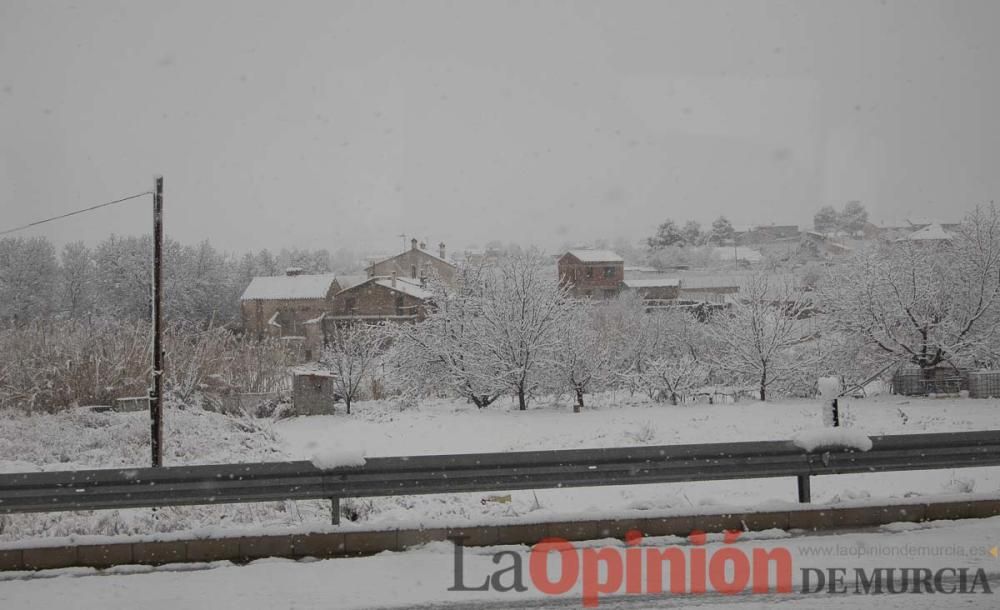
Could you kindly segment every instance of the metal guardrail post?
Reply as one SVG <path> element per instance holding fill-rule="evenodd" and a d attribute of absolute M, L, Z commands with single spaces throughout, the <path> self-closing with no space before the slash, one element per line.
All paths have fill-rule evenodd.
<path fill-rule="evenodd" d="M 811 503 L 810 475 L 797 475 L 798 489 L 798 501 L 801 503 Z"/>
<path fill-rule="evenodd" d="M 331 505 L 331 523 L 334 525 L 339 525 L 341 512 L 340 507 L 340 497 L 330 497 Z"/>

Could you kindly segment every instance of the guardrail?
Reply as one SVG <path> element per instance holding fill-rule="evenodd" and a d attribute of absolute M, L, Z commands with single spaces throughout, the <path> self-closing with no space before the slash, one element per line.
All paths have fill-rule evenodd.
<path fill-rule="evenodd" d="M 0 513 L 44 512 L 315 499 L 331 499 L 334 524 L 339 520 L 340 498 L 599 486 L 783 477 L 797 477 L 800 502 L 810 502 L 809 480 L 813 476 L 855 473 L 991 466 L 1000 466 L 1000 431 L 872 436 L 873 447 L 866 452 L 835 448 L 806 452 L 790 441 L 777 441 L 426 456 L 368 458 L 363 466 L 321 469 L 306 461 L 170 467 L 0 474 Z"/>

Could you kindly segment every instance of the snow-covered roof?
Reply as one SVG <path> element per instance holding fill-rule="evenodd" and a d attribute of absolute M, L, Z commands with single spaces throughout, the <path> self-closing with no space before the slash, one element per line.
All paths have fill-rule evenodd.
<path fill-rule="evenodd" d="M 567 252 L 582 262 L 589 263 L 614 262 L 624 262 L 623 258 L 613 251 L 607 250 L 574 249 Z"/>
<path fill-rule="evenodd" d="M 358 285 L 368 280 L 369 276 L 361 274 L 359 275 L 337 275 L 337 281 L 342 290 Z"/>
<path fill-rule="evenodd" d="M 647 266 L 625 266 L 623 270 L 627 273 L 656 273 L 659 271 L 655 267 Z"/>
<path fill-rule="evenodd" d="M 419 252 L 419 253 L 437 261 L 444 263 L 455 268 L 455 264 L 423 248 L 412 248 L 404 251 L 400 253 L 376 260 L 371 260 L 367 268 L 370 268 L 381 263 L 387 262 L 406 255 L 411 252 Z"/>
<path fill-rule="evenodd" d="M 925 240 L 929 241 L 942 240 L 948 240 L 952 239 L 952 235 L 943 229 L 940 224 L 931 224 L 908 235 L 900 239 L 902 241 L 918 241 Z"/>
<path fill-rule="evenodd" d="M 432 293 L 422 288 L 407 281 L 404 281 L 397 278 L 396 285 L 392 286 L 392 280 L 385 278 L 378 278 L 374 282 L 379 285 L 414 297 L 423 300 L 429 299 L 432 295 Z"/>
<path fill-rule="evenodd" d="M 421 287 L 416 281 L 409 278 L 397 277 L 395 286 L 393 286 L 391 277 L 379 276 L 369 278 L 362 282 L 341 291 L 338 295 L 369 283 L 373 283 L 386 288 L 397 291 L 422 300 L 427 300 L 433 296 L 431 292 Z"/>
<path fill-rule="evenodd" d="M 624 285 L 630 288 L 645 288 L 668 287 L 678 287 L 680 284 L 680 280 L 675 278 L 653 278 L 651 279 L 626 279 L 623 281 Z"/>
<path fill-rule="evenodd" d="M 735 248 L 731 247 L 714 247 L 713 254 L 721 260 L 733 260 L 735 258 L 752 262 L 760 262 L 762 259 L 762 255 L 759 251 L 746 247 L 740 246 Z"/>
<path fill-rule="evenodd" d="M 255 277 L 241 296 L 241 300 L 280 300 L 303 299 L 318 299 L 325 298 L 332 284 L 336 279 L 336 274 L 318 274 L 316 275 L 291 275 L 260 277 Z"/>

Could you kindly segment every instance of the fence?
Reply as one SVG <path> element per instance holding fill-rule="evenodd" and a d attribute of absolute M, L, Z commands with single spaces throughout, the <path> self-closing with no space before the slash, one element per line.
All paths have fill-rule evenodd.
<path fill-rule="evenodd" d="M 963 390 L 969 390 L 969 373 L 965 370 L 946 367 L 935 367 L 927 371 L 914 367 L 905 367 L 896 371 L 892 379 L 893 393 L 908 396 L 925 396 L 931 394 L 953 394 L 957 395 Z"/>
<path fill-rule="evenodd" d="M 991 370 L 989 371 L 976 371 L 969 373 L 968 386 L 970 398 L 989 398 L 1000 397 L 1000 371 Z"/>

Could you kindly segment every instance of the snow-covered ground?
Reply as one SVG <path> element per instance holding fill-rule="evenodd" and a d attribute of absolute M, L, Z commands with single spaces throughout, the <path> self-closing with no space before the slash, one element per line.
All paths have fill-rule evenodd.
<path fill-rule="evenodd" d="M 540 592 L 529 575 L 528 547 L 516 546 L 464 549 L 463 584 L 470 588 L 484 582 L 495 571 L 514 565 L 510 554 L 494 564 L 494 554 L 503 550 L 518 555 L 523 566 L 524 592 L 454 591 L 454 547 L 449 543 L 433 543 L 419 549 L 362 558 L 315 561 L 261 560 L 242 567 L 225 562 L 157 568 L 130 566 L 100 572 L 90 569 L 55 570 L 37 573 L 0 573 L 0 608 L 54 608 L 97 609 L 139 607 L 150 609 L 203 608 L 248 610 L 282 608 L 310 609 L 387 608 L 580 608 L 583 592 L 579 580 L 567 593 L 553 597 Z M 781 608 L 813 609 L 842 608 L 996 608 L 1000 577 L 1000 561 L 989 553 L 1000 533 L 1000 518 L 926 524 L 892 524 L 875 531 L 824 536 L 793 536 L 773 530 L 729 544 L 712 538 L 704 547 L 710 559 L 722 547 L 739 549 L 751 557 L 754 547 L 770 551 L 783 546 L 792 558 L 792 592 L 784 593 L 722 595 L 714 591 L 709 578 L 707 594 L 677 596 L 651 594 L 643 584 L 643 594 L 626 594 L 623 587 L 599 598 L 601 608 L 656 608 L 706 606 L 712 608 L 768 608 L 779 602 Z M 896 568 L 896 586 L 900 587 L 899 568 L 969 568 L 967 581 L 981 568 L 993 593 L 988 595 L 980 583 L 975 593 L 871 594 L 856 593 L 856 568 L 869 574 L 876 568 Z M 844 568 L 844 594 L 802 593 L 802 568 Z M 678 547 L 690 558 L 688 541 L 669 537 L 644 540 L 643 545 L 656 548 Z M 559 554 L 549 553 L 549 571 L 553 580 L 561 573 Z M 577 545 L 593 548 L 623 547 L 620 541 L 606 540 Z M 942 573 L 946 588 L 957 585 L 958 573 Z M 509 572 L 500 582 L 510 584 L 513 578 Z"/>
<path fill-rule="evenodd" d="M 194 409 L 167 411 L 167 464 L 183 464 L 319 458 L 432 454 L 786 439 L 823 427 L 819 401 L 743 402 L 735 404 L 667 406 L 619 393 L 588 397 L 588 408 L 575 415 L 568 404 L 537 403 L 524 413 L 507 400 L 482 411 L 460 401 L 438 400 L 403 409 L 392 401 L 356 403 L 353 415 L 301 417 L 278 421 L 235 419 Z M 796 502 L 795 481 L 776 479 L 528 491 L 505 494 L 460 494 L 345 500 L 344 506 L 361 515 L 361 522 L 343 527 L 379 527 L 549 520 L 578 517 L 657 514 L 790 505 Z M 136 466 L 146 464 L 148 421 L 143 414 L 101 414 L 79 411 L 31 417 L 0 415 L 0 472 Z M 329 527 L 329 503 L 314 501 L 207 507 L 186 507 L 0 517 L 0 543 L 41 536 L 148 534 L 168 531 Z M 844 402 L 842 416 L 853 429 L 869 435 L 1000 429 L 1000 405 L 996 401 L 963 399 L 912 399 L 886 396 Z M 854 503 L 926 495 L 1000 492 L 1000 467 L 817 477 L 812 486 L 814 503 Z"/>
<path fill-rule="evenodd" d="M 304 460 L 331 450 L 359 450 L 369 457 L 380 456 L 556 449 L 790 439 L 824 428 L 820 401 L 743 402 L 734 404 L 669 406 L 619 394 L 589 397 L 591 407 L 575 415 L 568 405 L 540 405 L 521 413 L 511 401 L 483 410 L 455 401 L 437 401 L 402 410 L 389 403 L 361 403 L 350 417 L 339 415 L 295 418 L 278 422 L 273 429 L 288 454 Z M 623 510 L 689 511 L 706 508 L 774 506 L 797 501 L 795 479 L 785 478 L 512 492 L 510 503 L 481 502 L 483 495 L 429 496 L 373 499 L 362 504 L 371 521 L 422 522 L 460 519 L 507 518 L 549 519 L 558 515 L 583 517 Z M 883 396 L 861 400 L 841 401 L 841 415 L 852 429 L 869 435 L 1000 429 L 1000 402 L 965 399 L 917 399 Z M 920 495 L 1000 492 L 1000 468 L 901 472 L 815 477 L 811 486 L 814 503 L 836 503 Z"/>

